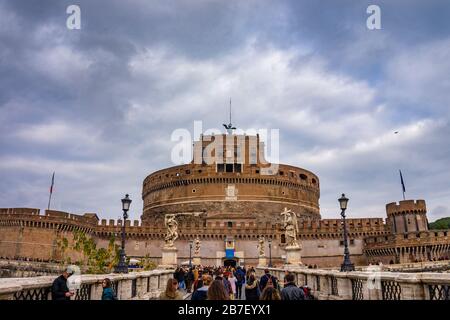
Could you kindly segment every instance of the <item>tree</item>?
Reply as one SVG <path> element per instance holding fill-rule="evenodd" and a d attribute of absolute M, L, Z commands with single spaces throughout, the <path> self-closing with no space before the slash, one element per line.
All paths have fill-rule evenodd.
<path fill-rule="evenodd" d="M 147 271 L 155 269 L 157 266 L 155 262 L 151 261 L 151 260 L 148 254 L 145 257 L 140 260 L 139 266 L 142 267 L 144 271 Z"/>
<path fill-rule="evenodd" d="M 429 224 L 429 228 L 432 230 L 441 229 L 450 229 L 450 217 L 445 217 L 447 218 L 442 218 L 435 221 Z"/>
<path fill-rule="evenodd" d="M 74 239 L 73 250 L 83 253 L 83 259 L 79 263 L 87 268 L 87 272 L 96 274 L 103 273 L 109 273 L 118 262 L 119 256 L 119 246 L 115 244 L 115 238 L 113 235 L 110 239 L 107 248 L 99 248 L 97 249 L 95 241 L 91 238 L 86 236 L 85 232 L 78 231 L 74 231 Z"/>

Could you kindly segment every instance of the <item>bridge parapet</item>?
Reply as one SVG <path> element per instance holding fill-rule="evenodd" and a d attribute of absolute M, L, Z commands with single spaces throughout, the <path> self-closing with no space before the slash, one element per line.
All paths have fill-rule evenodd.
<path fill-rule="evenodd" d="M 152 271 L 132 272 L 124 274 L 81 275 L 81 287 L 77 289 L 75 295 L 70 299 L 77 300 L 100 300 L 102 295 L 102 280 L 106 278 L 110 279 L 113 285 L 114 290 L 119 300 L 133 300 L 154 299 L 158 298 L 162 290 L 165 290 L 165 286 L 168 278 L 171 278 L 174 270 L 163 270 L 157 269 Z M 18 278 L 6 278 L 0 279 L 0 300 L 51 300 L 51 286 L 56 276 L 40 276 L 42 277 Z"/>
<path fill-rule="evenodd" d="M 450 273 L 431 273 L 426 272 L 420 273 L 392 272 L 380 271 L 379 266 L 370 266 L 361 271 L 347 272 L 341 272 L 337 270 L 297 268 L 292 269 L 288 268 L 269 268 L 270 272 L 277 277 L 282 283 L 286 270 L 295 274 L 297 285 L 303 286 L 307 285 L 316 299 L 323 300 L 450 300 Z M 258 276 L 264 274 L 264 268 L 256 268 Z"/>

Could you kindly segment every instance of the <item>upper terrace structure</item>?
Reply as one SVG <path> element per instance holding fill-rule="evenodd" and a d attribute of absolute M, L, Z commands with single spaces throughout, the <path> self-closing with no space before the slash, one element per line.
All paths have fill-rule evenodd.
<path fill-rule="evenodd" d="M 320 190 L 318 177 L 310 171 L 289 165 L 268 163 L 264 158 L 264 145 L 259 139 L 259 135 L 254 136 L 242 135 L 215 135 L 213 136 L 201 136 L 201 140 L 194 143 L 194 159 L 190 164 L 182 165 L 156 171 L 145 178 L 143 185 L 142 197 L 144 202 L 144 210 L 142 218 L 143 224 L 163 224 L 163 215 L 167 213 L 188 212 L 202 212 L 207 216 L 219 213 L 245 216 L 253 215 L 259 219 L 270 221 L 276 220 L 284 207 L 288 207 L 302 217 L 320 220 L 319 204 Z"/>

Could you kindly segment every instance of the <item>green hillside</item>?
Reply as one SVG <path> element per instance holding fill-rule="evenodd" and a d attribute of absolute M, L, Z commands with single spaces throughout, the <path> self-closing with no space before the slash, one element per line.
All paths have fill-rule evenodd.
<path fill-rule="evenodd" d="M 445 217 L 447 218 L 442 218 L 435 221 L 429 224 L 429 228 L 432 229 L 450 229 L 450 217 Z"/>

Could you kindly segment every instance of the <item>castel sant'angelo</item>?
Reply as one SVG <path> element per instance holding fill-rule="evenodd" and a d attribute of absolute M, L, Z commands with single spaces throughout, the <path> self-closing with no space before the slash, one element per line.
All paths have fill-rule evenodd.
<path fill-rule="evenodd" d="M 296 213 L 298 225 L 298 241 L 301 246 L 301 258 L 303 263 L 320 267 L 337 267 L 343 262 L 343 227 L 341 219 L 321 219 L 319 203 L 320 195 L 320 177 L 305 169 L 283 164 L 268 163 L 264 158 L 264 145 L 259 136 L 233 134 L 229 129 L 228 134 L 202 136 L 193 144 L 194 160 L 189 164 L 176 166 L 153 172 L 144 179 L 142 189 L 143 210 L 141 221 L 126 221 L 126 252 L 129 257 L 150 257 L 160 264 L 167 231 L 164 218 L 170 214 L 176 218 L 178 235 L 175 243 L 178 253 L 178 264 L 187 261 L 190 255 L 190 242 L 199 238 L 201 245 L 197 255 L 203 265 L 221 265 L 225 264 L 258 265 L 260 237 L 264 237 L 265 254 L 269 257 L 269 242 L 271 259 L 274 265 L 282 265 L 286 257 L 286 239 L 280 214 L 286 208 Z M 449 257 L 450 242 L 447 230 L 428 230 L 425 200 L 406 200 L 386 205 L 386 218 L 369 218 L 347 219 L 349 246 L 352 262 L 358 265 L 381 262 L 385 264 L 435 260 Z M 122 221 L 105 220 L 93 213 L 78 215 L 48 209 L 41 215 L 39 209 L 27 208 L 0 208 L 0 258 L 46 261 L 60 261 L 61 253 L 57 245 L 58 239 L 65 238 L 72 242 L 74 231 L 82 231 L 96 242 L 98 247 L 107 247 L 110 237 L 115 236 L 118 244 Z M 70 251 L 66 253 L 73 261 L 79 258 L 79 253 Z"/>

